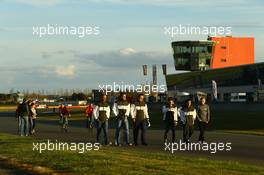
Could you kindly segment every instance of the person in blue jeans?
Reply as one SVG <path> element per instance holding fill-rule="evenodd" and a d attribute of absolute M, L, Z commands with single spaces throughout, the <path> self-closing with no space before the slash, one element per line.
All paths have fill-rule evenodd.
<path fill-rule="evenodd" d="M 96 137 L 97 143 L 101 143 L 100 140 L 100 135 L 102 130 L 103 130 L 104 136 L 104 144 L 107 145 L 109 144 L 108 131 L 108 120 L 110 116 L 110 107 L 108 103 L 107 102 L 107 97 L 106 95 L 102 95 L 101 100 L 95 107 L 93 112 L 94 118 L 96 122 L 97 128 L 97 133 Z"/>
<path fill-rule="evenodd" d="M 21 126 L 21 114 L 20 109 L 21 105 L 22 104 L 18 103 L 16 111 L 15 116 L 18 120 L 18 134 L 20 134 Z"/>
<path fill-rule="evenodd" d="M 146 105 L 144 98 L 145 100 L 144 94 L 140 94 L 139 93 L 137 102 L 136 102 L 132 105 L 131 106 L 131 116 L 133 121 L 133 125 L 134 143 L 136 147 L 138 144 L 138 140 L 139 130 L 141 130 L 141 141 L 142 145 L 147 145 L 145 136 L 147 128 L 150 127 L 150 123 L 149 119 L 148 110 L 147 103 Z"/>
<path fill-rule="evenodd" d="M 120 132 L 123 126 L 124 130 L 124 138 L 125 144 L 130 145 L 131 145 L 129 141 L 129 124 L 128 119 L 130 112 L 130 104 L 127 100 L 127 98 L 126 93 L 121 93 L 118 100 L 113 106 L 113 112 L 116 118 L 116 124 L 115 141 L 115 145 L 117 146 L 121 146 L 120 139 Z"/>
<path fill-rule="evenodd" d="M 20 134 L 20 136 L 28 136 L 29 134 L 29 114 L 30 116 L 29 106 L 27 101 L 24 97 L 22 104 L 20 104 L 19 111 L 19 115 L 21 118 Z"/>

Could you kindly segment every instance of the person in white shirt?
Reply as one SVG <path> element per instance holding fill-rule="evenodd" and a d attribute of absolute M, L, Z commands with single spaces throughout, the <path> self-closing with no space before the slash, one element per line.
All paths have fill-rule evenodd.
<path fill-rule="evenodd" d="M 134 127 L 133 129 L 134 139 L 134 143 L 136 147 L 138 144 L 138 138 L 139 130 L 141 130 L 141 141 L 142 145 L 147 145 L 145 136 L 147 128 L 150 127 L 149 117 L 148 113 L 148 109 L 147 105 L 144 100 L 144 98 L 145 98 L 143 94 L 139 94 L 138 96 L 138 100 L 132 105 L 131 106 L 131 115 L 133 122 Z"/>
<path fill-rule="evenodd" d="M 167 142 L 167 135 L 170 129 L 172 133 L 172 142 L 175 142 L 175 128 L 177 124 L 178 118 L 178 114 L 177 107 L 172 97 L 169 97 L 168 100 L 167 104 L 163 106 L 162 110 L 163 114 L 163 120 L 165 123 L 165 129 L 164 138 L 164 142 Z"/>
<path fill-rule="evenodd" d="M 116 118 L 116 125 L 115 140 L 115 144 L 116 146 L 120 146 L 120 131 L 123 126 L 124 129 L 124 140 L 127 145 L 131 145 L 129 141 L 129 124 L 128 119 L 130 112 L 130 104 L 127 100 L 127 98 L 126 93 L 121 93 L 118 100 L 113 106 L 113 112 Z"/>
<path fill-rule="evenodd" d="M 107 102 L 107 97 L 104 93 L 104 95 L 102 95 L 101 100 L 95 107 L 93 111 L 93 115 L 97 126 L 97 132 L 96 139 L 99 144 L 100 142 L 100 136 L 102 129 L 104 133 L 104 144 L 107 145 L 109 144 L 108 129 L 108 120 L 110 117 L 110 107 L 108 103 Z"/>

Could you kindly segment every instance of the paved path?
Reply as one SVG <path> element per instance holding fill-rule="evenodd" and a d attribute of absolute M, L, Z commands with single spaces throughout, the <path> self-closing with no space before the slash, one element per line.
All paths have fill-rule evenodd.
<path fill-rule="evenodd" d="M 232 150 L 228 152 L 223 151 L 212 154 L 208 152 L 202 151 L 198 151 L 186 152 L 178 151 L 173 155 L 182 155 L 187 156 L 202 157 L 211 159 L 226 160 L 230 160 L 259 165 L 264 165 L 264 137 L 262 136 L 246 135 L 234 134 L 219 132 L 215 132 L 211 131 L 206 133 L 206 137 L 208 142 L 231 142 Z M 78 124 L 71 122 L 74 127 L 70 127 L 68 133 L 61 133 L 57 124 L 58 122 L 57 120 L 47 121 L 43 121 L 39 119 L 37 122 L 37 133 L 35 137 L 39 138 L 50 139 L 55 139 L 64 141 L 85 142 L 95 142 L 95 130 L 93 130 L 93 134 L 89 129 L 84 128 L 84 124 Z M 164 145 L 162 142 L 163 135 L 163 131 L 159 130 L 148 130 L 147 135 L 148 145 L 147 147 L 141 146 L 137 147 L 137 149 L 144 149 L 147 151 L 164 151 Z M 2 115 L 0 115 L 0 132 L 13 134 L 17 134 L 17 120 L 13 117 L 5 117 Z M 195 142 L 198 136 L 198 131 L 195 131 L 191 141 Z M 113 140 L 114 130 L 110 129 L 110 138 L 112 142 Z M 182 138 L 182 132 L 178 130 L 177 135 L 178 139 Z M 130 132 L 131 137 L 132 139 L 132 132 Z M 135 149 L 133 147 L 127 149 Z"/>

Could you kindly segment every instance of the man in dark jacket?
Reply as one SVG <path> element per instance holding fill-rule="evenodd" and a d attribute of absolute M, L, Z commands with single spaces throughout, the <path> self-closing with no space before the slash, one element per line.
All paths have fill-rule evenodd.
<path fill-rule="evenodd" d="M 180 117 L 183 125 L 183 138 L 184 142 L 188 143 L 189 142 L 194 130 L 194 122 L 197 116 L 197 114 L 196 110 L 193 105 L 191 99 L 187 99 L 184 104 L 184 106 L 180 109 L 179 113 L 181 113 Z"/>
<path fill-rule="evenodd" d="M 24 98 L 22 103 L 19 108 L 19 115 L 21 118 L 20 136 L 28 136 L 29 134 L 29 114 L 30 116 L 29 106 L 27 102 L 27 99 Z"/>

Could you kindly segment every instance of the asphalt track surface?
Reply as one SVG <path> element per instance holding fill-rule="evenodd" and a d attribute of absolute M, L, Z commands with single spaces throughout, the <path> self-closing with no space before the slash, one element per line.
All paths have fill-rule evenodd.
<path fill-rule="evenodd" d="M 232 151 L 219 151 L 213 154 L 208 151 L 175 151 L 172 155 L 177 155 L 200 158 L 207 158 L 211 160 L 216 160 L 235 161 L 245 163 L 253 164 L 263 166 L 264 164 L 264 136 L 247 135 L 237 134 L 233 134 L 222 132 L 210 131 L 206 133 L 206 139 L 208 143 L 216 142 L 217 143 L 222 142 L 224 143 L 231 142 Z M 58 124 L 58 120 L 49 120 L 51 121 L 41 120 L 40 117 L 37 121 L 37 133 L 34 137 L 43 139 L 47 139 L 63 141 L 70 142 L 95 142 L 96 131 L 94 128 L 93 130 L 85 128 L 85 124 L 77 125 L 73 124 L 74 120 L 69 122 L 70 125 L 68 133 L 61 133 Z M 127 147 L 127 149 L 141 149 L 145 151 L 158 152 L 165 152 L 165 147 L 163 141 L 163 130 L 154 130 L 148 129 L 147 134 L 147 138 L 148 146 Z M 1 112 L 0 115 L 0 133 L 17 134 L 17 120 L 13 117 L 12 113 L 5 113 Z M 191 142 L 196 142 L 198 137 L 199 132 L 195 131 L 191 139 Z M 177 129 L 176 134 L 176 138 L 178 142 L 182 137 L 182 131 Z M 114 130 L 109 128 L 109 138 L 113 143 L 114 135 Z M 130 131 L 130 139 L 132 142 L 132 131 Z M 172 152 L 166 151 L 169 155 Z M 5 170 L 0 168 L 0 172 Z M 170 132 L 168 136 L 170 137 Z"/>

